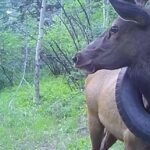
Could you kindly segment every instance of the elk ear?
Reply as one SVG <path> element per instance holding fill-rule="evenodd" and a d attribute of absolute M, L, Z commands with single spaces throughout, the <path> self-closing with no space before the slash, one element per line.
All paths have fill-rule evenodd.
<path fill-rule="evenodd" d="M 120 17 L 124 19 L 124 20 L 131 21 L 135 22 L 141 26 L 145 26 L 148 25 L 150 18 L 147 12 L 142 9 L 141 7 L 136 5 L 132 3 L 130 3 L 126 1 L 113 0 L 109 0 L 111 4 Z"/>

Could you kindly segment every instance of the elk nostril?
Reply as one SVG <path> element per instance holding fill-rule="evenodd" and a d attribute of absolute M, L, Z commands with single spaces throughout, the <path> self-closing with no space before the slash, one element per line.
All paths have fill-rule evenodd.
<path fill-rule="evenodd" d="M 75 57 L 72 58 L 73 62 L 76 63 L 77 63 L 78 59 L 76 55 Z"/>

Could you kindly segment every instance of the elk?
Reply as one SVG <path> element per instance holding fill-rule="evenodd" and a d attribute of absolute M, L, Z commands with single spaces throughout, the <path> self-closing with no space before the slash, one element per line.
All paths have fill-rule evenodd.
<path fill-rule="evenodd" d="M 86 100 L 88 108 L 88 121 L 91 139 L 92 141 L 93 150 L 107 150 L 115 143 L 117 139 L 124 141 L 125 149 L 126 150 L 150 150 L 150 142 L 149 144 L 138 137 L 135 136 L 126 126 L 122 120 L 117 109 L 117 107 L 115 99 L 115 93 L 116 83 L 120 70 L 100 70 L 93 74 L 89 75 L 87 79 L 86 80 L 85 88 Z M 106 128 L 107 138 L 103 139 L 104 129 L 105 128 Z"/>
<path fill-rule="evenodd" d="M 104 128 L 104 126 L 109 134 L 108 139 L 113 140 L 107 146 L 100 149 L 107 149 L 115 142 L 115 139 L 123 140 L 125 144 L 125 150 L 150 150 L 150 113 L 149 115 L 150 107 L 150 62 L 150 15 L 150 11 L 133 3 L 115 0 L 110 0 L 110 2 L 119 16 L 105 32 L 85 48 L 76 54 L 73 60 L 77 68 L 86 70 L 91 73 L 97 72 L 96 73 L 88 76 L 86 83 L 86 90 L 85 88 L 88 110 L 88 115 L 89 127 L 93 150 L 99 150 L 102 144 Z M 121 76 L 119 80 L 118 79 L 119 70 L 115 70 L 123 67 L 127 67 L 126 71 L 119 76 Z M 147 101 L 147 108 L 144 107 L 143 98 Z M 116 89 L 117 80 L 119 84 Z M 111 71 L 105 70 L 101 69 L 108 69 Z M 95 72 L 100 69 L 102 71 Z"/>

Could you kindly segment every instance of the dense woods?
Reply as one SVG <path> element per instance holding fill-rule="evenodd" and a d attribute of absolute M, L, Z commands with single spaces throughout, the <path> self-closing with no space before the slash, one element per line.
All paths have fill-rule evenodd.
<path fill-rule="evenodd" d="M 1 120 L 0 131 L 0 149 L 38 149 L 42 150 L 51 149 L 66 149 L 70 150 L 85 149 L 85 150 L 89 149 L 90 145 L 89 137 L 87 133 L 85 116 L 86 112 L 85 99 L 82 92 L 84 79 L 84 73 L 74 68 L 72 61 L 72 56 L 92 40 L 103 32 L 105 28 L 109 25 L 116 15 L 107 0 L 59 0 L 16 0 L 1 0 L 0 3 L 0 107 L 0 116 Z"/>
<path fill-rule="evenodd" d="M 74 73 L 77 72 L 73 67 L 72 63 L 71 58 L 74 53 L 79 50 L 88 43 L 96 36 L 100 34 L 103 30 L 110 22 L 114 16 L 107 1 L 77 0 L 71 1 L 67 0 L 61 1 L 54 1 L 50 0 L 46 2 L 46 10 L 44 18 L 44 24 L 43 31 L 44 29 L 43 46 L 40 52 L 40 67 L 44 73 L 57 75 L 62 74 L 66 74 L 70 79 L 70 81 L 75 82 L 75 78 Z M 0 3 L 1 18 L 0 19 L 1 24 L 0 29 L 1 27 L 0 45 L 1 43 L 0 55 L 1 59 L 0 60 L 0 87 L 1 89 L 8 86 L 11 86 L 19 82 L 22 77 L 25 82 L 30 82 L 33 80 L 33 76 L 35 64 L 35 53 L 36 45 L 38 34 L 38 28 L 40 17 L 40 9 L 43 1 L 37 0 L 20 0 L 16 2 L 15 0 L 2 0 Z"/>

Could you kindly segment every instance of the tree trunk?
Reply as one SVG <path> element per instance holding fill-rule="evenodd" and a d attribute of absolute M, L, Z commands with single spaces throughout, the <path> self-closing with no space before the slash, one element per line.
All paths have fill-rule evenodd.
<path fill-rule="evenodd" d="M 33 99 L 36 104 L 40 104 L 40 89 L 39 85 L 40 75 L 40 54 L 42 47 L 43 38 L 44 34 L 43 28 L 44 26 L 45 10 L 46 4 L 46 0 L 42 0 L 42 5 L 40 13 L 39 31 L 39 32 L 36 48 L 35 63 L 35 68 L 34 83 L 34 97 Z"/>
<path fill-rule="evenodd" d="M 109 4 L 108 0 L 103 0 L 103 28 L 106 28 L 108 24 L 109 20 L 108 22 L 109 17 L 108 19 L 109 15 L 109 11 L 108 13 L 109 10 L 109 7 L 108 2 Z"/>

